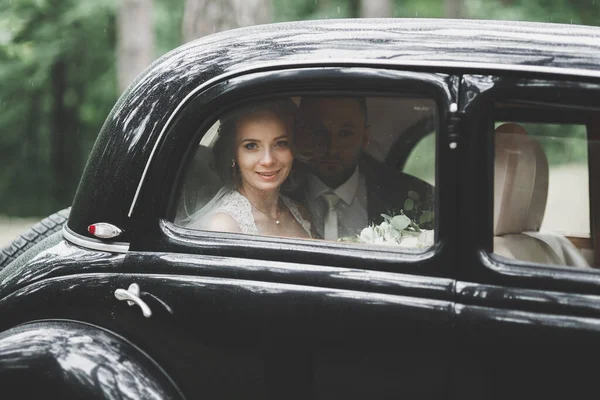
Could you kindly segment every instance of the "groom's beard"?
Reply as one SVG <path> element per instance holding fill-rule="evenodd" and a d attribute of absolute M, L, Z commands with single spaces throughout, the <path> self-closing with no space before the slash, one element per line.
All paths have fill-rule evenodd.
<path fill-rule="evenodd" d="M 363 152 L 359 149 L 357 152 L 349 157 L 345 157 L 339 152 L 317 159 L 312 165 L 312 171 L 319 179 L 329 187 L 333 189 L 337 188 L 349 179 L 354 173 L 359 160 Z"/>

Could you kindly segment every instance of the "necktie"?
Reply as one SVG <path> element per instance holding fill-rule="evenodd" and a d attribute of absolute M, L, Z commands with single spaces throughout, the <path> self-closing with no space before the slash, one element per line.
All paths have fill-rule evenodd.
<path fill-rule="evenodd" d="M 338 240 L 338 227 L 337 212 L 335 207 L 340 200 L 338 196 L 332 193 L 322 195 L 325 200 L 328 208 L 326 217 L 324 221 L 324 240 Z"/>

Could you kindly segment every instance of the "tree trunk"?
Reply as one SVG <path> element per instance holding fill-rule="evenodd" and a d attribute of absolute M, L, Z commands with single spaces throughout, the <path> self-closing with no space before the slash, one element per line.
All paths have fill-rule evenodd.
<path fill-rule="evenodd" d="M 348 4 L 349 16 L 351 18 L 357 18 L 361 17 L 361 12 L 362 2 L 368 0 L 348 0 Z M 322 0 L 318 3 L 321 4 Z"/>
<path fill-rule="evenodd" d="M 78 173 L 79 147 L 79 141 L 75 130 L 77 124 L 72 112 L 65 103 L 65 97 L 68 86 L 67 78 L 68 74 L 67 65 L 64 59 L 58 58 L 51 69 L 52 113 L 50 158 L 53 180 L 52 195 L 53 199 L 58 206 L 66 206 L 71 202 L 73 193 L 74 174 Z"/>
<path fill-rule="evenodd" d="M 444 8 L 444 16 L 447 18 L 465 18 L 466 16 L 465 9 L 464 0 L 445 0 Z"/>
<path fill-rule="evenodd" d="M 151 63 L 154 58 L 154 39 L 152 17 L 152 0 L 120 0 L 120 4 L 117 15 L 117 70 L 119 90 L 121 92 Z"/>
<path fill-rule="evenodd" d="M 361 17 L 365 18 L 369 18 L 392 17 L 392 0 L 361 0 Z"/>
<path fill-rule="evenodd" d="M 238 27 L 267 23 L 271 21 L 272 15 L 272 0 L 186 0 L 182 30 L 182 36 L 184 43 L 213 33 Z"/>

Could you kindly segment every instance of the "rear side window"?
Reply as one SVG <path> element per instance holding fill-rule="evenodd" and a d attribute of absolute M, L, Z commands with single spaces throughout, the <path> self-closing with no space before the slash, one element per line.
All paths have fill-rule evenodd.
<path fill-rule="evenodd" d="M 174 224 L 202 233 L 218 231 L 243 235 L 289 237 L 305 240 L 324 240 L 353 245 L 357 244 L 419 249 L 427 248 L 434 243 L 435 211 L 435 140 L 438 123 L 437 105 L 432 99 L 410 96 L 319 95 L 315 94 L 262 99 L 225 111 L 209 129 L 199 132 L 198 144 L 181 185 Z"/>
<path fill-rule="evenodd" d="M 598 142 L 593 138 L 598 127 L 591 122 L 594 118 L 593 112 L 554 109 L 550 110 L 534 110 L 528 111 L 537 121 L 503 119 L 495 122 L 494 140 L 495 144 L 494 189 L 494 252 L 502 256 L 528 262 L 583 268 L 591 268 L 596 265 L 592 218 L 595 204 L 591 187 L 593 169 L 592 165 L 593 149 Z"/>
<path fill-rule="evenodd" d="M 549 169 L 549 182 L 546 209 L 540 230 L 553 231 L 574 238 L 590 238 L 590 216 L 588 147 L 586 126 L 579 124 L 539 124 L 527 123 L 522 126 L 540 143 L 548 161 Z"/>

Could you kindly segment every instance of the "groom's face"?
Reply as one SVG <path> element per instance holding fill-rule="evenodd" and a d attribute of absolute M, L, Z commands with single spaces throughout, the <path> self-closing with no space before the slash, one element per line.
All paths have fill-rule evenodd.
<path fill-rule="evenodd" d="M 357 99 L 352 97 L 311 97 L 302 99 L 300 106 L 302 120 L 300 130 L 297 135 L 296 144 L 298 153 L 308 160 L 314 174 L 330 187 L 334 188 L 344 183 L 354 172 L 362 151 L 368 140 L 365 111 Z"/>

